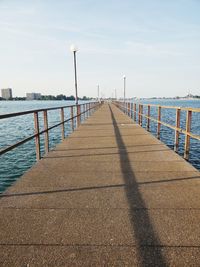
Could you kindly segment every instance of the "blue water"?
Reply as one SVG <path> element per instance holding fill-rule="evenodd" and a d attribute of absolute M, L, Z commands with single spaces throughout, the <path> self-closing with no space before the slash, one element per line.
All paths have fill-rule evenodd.
<path fill-rule="evenodd" d="M 35 143 L 36 141 L 32 140 L 28 142 L 1 156 L 0 157 L 0 193 L 4 191 L 8 187 L 36 162 Z M 34 134 L 34 125 L 33 114 L 32 114 L 6 119 L 0 119 L 0 149 L 4 148 L 22 140 L 31 135 Z M 55 107 L 65 106 L 74 104 L 74 101 L 0 101 L 0 114 L 4 114 L 23 111 L 30 110 L 46 108 Z M 50 149 L 54 148 L 61 140 L 61 128 L 60 126 L 56 128 L 49 131 L 49 137 Z M 55 124 L 60 122 L 61 115 L 59 110 L 48 111 L 48 120 L 49 126 L 55 125 Z M 71 127 L 71 122 L 65 123 L 65 130 L 66 136 L 70 134 L 72 130 Z M 43 112 L 39 113 L 40 130 L 44 129 L 43 128 Z M 45 136 L 41 135 L 41 150 L 43 156 L 44 154 L 44 137 Z M 70 118 L 70 109 L 66 107 L 65 112 L 65 119 Z M 75 115 L 75 108 L 74 113 Z"/>
<path fill-rule="evenodd" d="M 36 162 L 35 146 L 34 139 L 21 146 L 7 153 L 0 157 L 0 193 L 2 192 L 15 181 Z M 33 114 L 23 116 L 0 120 L 0 149 L 15 143 L 25 138 L 34 133 L 34 127 Z M 0 101 L 0 114 L 12 113 L 21 111 L 70 105 L 75 103 L 72 101 L 15 101 Z M 140 103 L 165 105 L 170 106 L 187 107 L 200 108 L 200 100 L 148 100 L 144 101 L 140 101 Z M 200 141 L 191 139 L 190 161 L 197 169 L 200 169 Z M 166 127 L 161 126 L 161 140 L 173 149 L 174 141 L 174 131 Z M 57 145 L 61 140 L 61 128 L 58 127 L 50 131 L 50 147 L 51 149 Z M 175 126 L 175 110 L 169 109 L 162 109 L 162 120 Z M 192 133 L 200 135 L 200 113 L 193 113 L 192 122 Z M 53 125 L 60 122 L 60 110 L 48 112 L 49 126 Z M 180 133 L 180 139 L 179 154 L 183 156 L 184 150 L 184 135 Z M 181 111 L 181 127 L 185 130 L 185 125 L 186 111 Z M 156 123 L 151 122 L 150 129 L 152 133 L 156 136 L 157 127 Z M 71 122 L 65 124 L 65 128 L 66 136 L 71 133 Z M 157 118 L 157 107 L 151 107 L 151 116 Z M 40 129 L 43 130 L 43 115 L 41 112 L 40 117 Z M 41 141 L 41 146 L 42 154 L 44 154 L 44 141 L 42 136 Z M 69 109 L 65 109 L 65 119 L 70 117 Z M 146 128 L 146 118 L 143 121 L 143 127 Z"/>

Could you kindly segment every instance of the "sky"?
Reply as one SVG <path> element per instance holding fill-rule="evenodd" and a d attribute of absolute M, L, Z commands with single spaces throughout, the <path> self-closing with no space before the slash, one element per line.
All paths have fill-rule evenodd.
<path fill-rule="evenodd" d="M 37 92 L 54 95 L 61 94 L 70 95 L 74 94 L 74 80 L 73 55 L 69 45 L 74 44 L 78 46 L 77 58 L 78 92 L 79 96 L 97 96 L 97 84 L 100 88 L 100 95 L 106 97 L 114 96 L 115 89 L 118 97 L 123 97 L 123 75 L 126 75 L 126 97 L 158 97 L 185 96 L 188 92 L 200 95 L 200 0 L 112 0 L 0 0 L 0 88 L 13 88 L 13 96 L 25 96 L 26 92 Z"/>

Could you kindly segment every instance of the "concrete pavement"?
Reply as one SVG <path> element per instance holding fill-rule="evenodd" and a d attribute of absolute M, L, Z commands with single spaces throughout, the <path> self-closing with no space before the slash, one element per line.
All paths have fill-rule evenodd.
<path fill-rule="evenodd" d="M 0 199 L 0 266 L 127 266 L 200 266 L 200 173 L 187 162 L 129 118 L 113 105 L 105 104 L 62 143 L 34 166 L 13 185 L 5 193 Z"/>

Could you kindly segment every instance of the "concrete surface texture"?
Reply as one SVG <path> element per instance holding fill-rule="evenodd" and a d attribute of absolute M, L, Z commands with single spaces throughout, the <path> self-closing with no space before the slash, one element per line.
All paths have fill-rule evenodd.
<path fill-rule="evenodd" d="M 97 111 L 62 143 L 41 160 L 26 173 L 0 197 L 0 266 L 53 266 L 196 266 L 200 266 L 200 173 L 196 169 L 141 127 L 135 123 L 112 104 L 105 104 Z"/>

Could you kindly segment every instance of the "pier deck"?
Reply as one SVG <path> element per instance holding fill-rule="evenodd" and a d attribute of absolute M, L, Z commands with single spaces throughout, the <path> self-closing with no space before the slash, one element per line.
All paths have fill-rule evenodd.
<path fill-rule="evenodd" d="M 105 104 L 63 142 L 34 166 L 12 186 L 5 193 L 0 199 L 0 266 L 100 266 L 200 266 L 200 173 L 196 169 L 141 127 L 135 123 L 112 104 Z"/>

